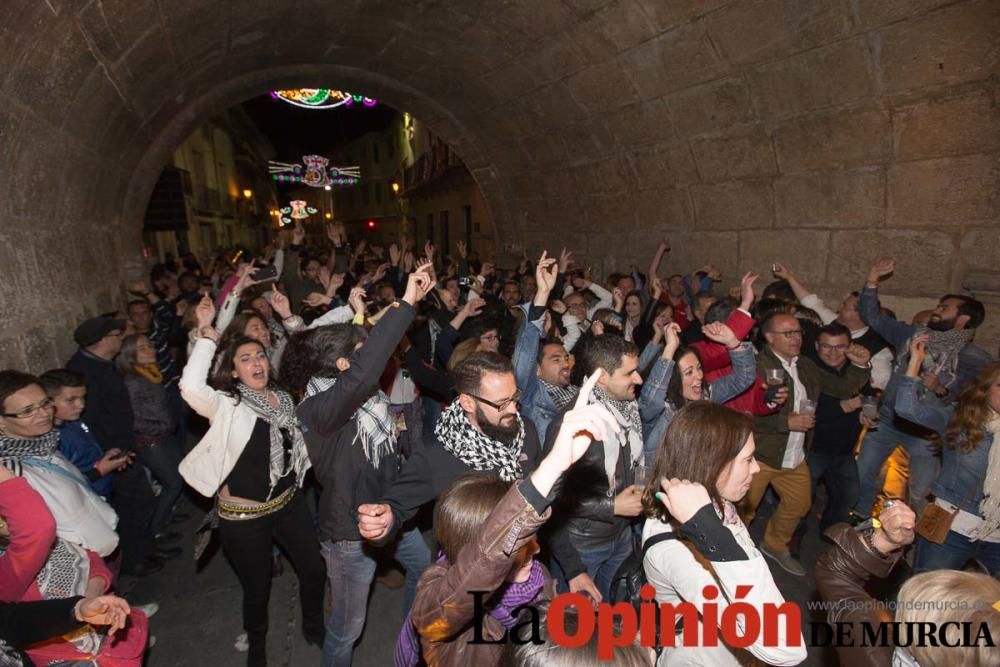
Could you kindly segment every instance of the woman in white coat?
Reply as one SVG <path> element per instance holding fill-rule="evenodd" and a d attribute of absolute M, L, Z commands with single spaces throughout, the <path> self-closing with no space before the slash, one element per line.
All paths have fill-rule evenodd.
<path fill-rule="evenodd" d="M 273 542 L 277 542 L 289 557 L 299 578 L 299 592 L 303 616 L 302 630 L 307 642 L 321 647 L 325 635 L 322 609 L 325 586 L 325 575 L 314 525 L 301 491 L 304 475 L 310 466 L 292 397 L 275 385 L 264 346 L 257 340 L 244 336 L 235 337 L 218 359 L 211 386 L 207 383 L 220 334 L 211 325 L 216 312 L 212 303 L 206 296 L 196 309 L 199 335 L 179 383 L 182 397 L 194 410 L 211 421 L 209 431 L 181 463 L 179 472 L 196 491 L 208 497 L 215 497 L 222 548 L 237 574 L 243 593 L 243 624 L 249 640 L 248 666 L 266 665 L 266 642 Z"/>
<path fill-rule="evenodd" d="M 765 607 L 785 603 L 761 554 L 757 549 L 733 506 L 747 494 L 754 474 L 760 469 L 753 455 L 752 417 L 712 402 L 702 401 L 687 404 L 674 417 L 658 449 L 650 483 L 642 494 L 646 518 L 642 542 L 658 536 L 658 541 L 647 549 L 643 564 L 647 579 L 655 588 L 657 603 L 692 603 L 701 615 L 707 602 L 718 606 L 713 624 L 731 618 L 724 611 L 733 602 L 748 603 L 763 616 Z M 657 664 L 729 666 L 743 665 L 748 657 L 725 645 L 720 631 L 718 646 L 681 647 L 685 633 L 678 628 L 677 648 L 664 648 Z M 763 624 L 759 625 L 756 639 L 746 648 L 757 660 L 772 665 L 797 665 L 807 657 L 800 629 L 793 635 L 786 634 L 784 619 L 778 625 L 776 646 L 764 646 Z M 705 616 L 699 617 L 698 641 L 705 635 L 718 629 L 704 626 Z M 745 636 L 745 620 L 738 615 L 738 637 Z M 718 591 L 716 597 L 705 597 L 706 589 Z M 669 627 L 670 619 L 661 619 L 663 626 Z"/>

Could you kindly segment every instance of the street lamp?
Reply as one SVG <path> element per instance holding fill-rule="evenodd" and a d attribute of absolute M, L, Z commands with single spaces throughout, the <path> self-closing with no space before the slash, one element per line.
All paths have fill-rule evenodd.
<path fill-rule="evenodd" d="M 252 190 L 248 189 L 244 189 L 242 192 L 244 197 L 247 199 L 251 199 L 253 195 L 253 194 Z"/>
<path fill-rule="evenodd" d="M 400 186 L 398 182 L 393 182 L 391 185 L 393 192 L 398 195 L 400 188 Z"/>

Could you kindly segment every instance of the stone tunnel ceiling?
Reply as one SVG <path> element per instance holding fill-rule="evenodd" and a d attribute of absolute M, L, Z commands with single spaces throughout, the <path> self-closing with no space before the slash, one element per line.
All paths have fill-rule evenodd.
<path fill-rule="evenodd" d="M 609 0 L 412 1 L 5 0 L 0 35 L 0 83 L 5 103 L 0 110 L 0 212 L 0 291 L 5 316 L 0 324 L 0 361 L 37 371 L 70 356 L 73 323 L 117 303 L 125 273 L 136 268 L 142 215 L 155 179 L 176 145 L 210 114 L 276 86 L 337 85 L 377 97 L 424 120 L 464 156 L 487 198 L 501 242 L 524 242 L 530 252 L 567 244 L 597 268 L 644 265 L 664 234 L 674 243 L 669 267 L 687 270 L 711 260 L 731 276 L 741 269 L 765 270 L 773 259 L 783 259 L 829 299 L 858 286 L 870 259 L 891 249 L 901 260 L 888 291 L 900 297 L 932 297 L 959 286 L 966 271 L 994 271 L 998 249 L 1000 1 L 992 0 Z"/>

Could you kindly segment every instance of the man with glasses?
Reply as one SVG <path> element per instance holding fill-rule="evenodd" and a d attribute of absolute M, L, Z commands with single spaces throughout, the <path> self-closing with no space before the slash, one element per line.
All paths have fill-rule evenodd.
<path fill-rule="evenodd" d="M 522 479 L 535 468 L 541 457 L 541 448 L 536 429 L 530 420 L 523 419 L 517 410 L 520 397 L 511 363 L 507 358 L 492 352 L 475 352 L 457 366 L 452 372 L 457 397 L 441 415 L 433 431 L 425 435 L 425 447 L 408 459 L 400 475 L 384 495 L 380 503 L 361 505 L 358 509 L 360 534 L 366 539 L 381 543 L 386 541 L 425 504 L 433 500 L 462 475 L 473 473 L 491 474 L 509 482 Z"/>
<path fill-rule="evenodd" d="M 790 573 L 797 576 L 805 576 L 804 566 L 788 551 L 797 523 L 808 513 L 811 503 L 811 486 L 809 469 L 805 461 L 815 423 L 816 402 L 821 392 L 838 399 L 851 399 L 869 381 L 869 351 L 858 345 L 852 345 L 842 352 L 850 365 L 842 375 L 825 373 L 809 358 L 802 356 L 802 329 L 799 320 L 792 315 L 778 312 L 768 316 L 761 325 L 767 344 L 758 357 L 758 372 L 764 377 L 783 377 L 790 396 L 780 410 L 772 415 L 757 417 L 753 428 L 760 471 L 755 476 L 745 502 L 744 521 L 749 525 L 768 486 L 772 486 L 779 497 L 779 502 L 767 526 L 760 551 Z"/>
<path fill-rule="evenodd" d="M 127 321 L 106 317 L 98 317 L 83 321 L 74 332 L 74 339 L 80 348 L 66 364 L 68 369 L 81 373 L 85 376 L 87 401 L 82 417 L 105 452 L 116 449 L 123 453 L 132 451 L 135 445 L 134 416 L 129 394 L 123 379 L 115 370 L 113 362 L 121 347 Z M 114 476 L 112 504 L 119 515 L 119 533 L 123 573 L 141 577 L 162 569 L 162 560 L 154 556 L 152 536 L 148 530 L 153 512 L 155 497 L 141 467 L 131 466 Z M 164 551 L 163 556 L 179 555 L 179 550 Z"/>
<path fill-rule="evenodd" d="M 601 403 L 615 418 L 620 428 L 612 439 L 592 442 L 585 454 L 563 474 L 557 499 L 553 505 L 550 541 L 553 558 L 553 572 L 563 590 L 586 593 L 597 602 L 608 597 L 612 579 L 619 568 L 632 552 L 632 524 L 642 511 L 641 492 L 634 484 L 636 467 L 643 462 L 642 424 L 638 409 L 637 388 L 643 384 L 638 370 L 640 353 L 634 344 L 615 334 L 603 334 L 592 338 L 579 353 L 577 361 L 585 378 L 600 368 L 601 374 L 590 401 Z M 550 423 L 546 440 L 546 450 L 560 430 L 565 413 L 574 406 L 570 401 Z"/>

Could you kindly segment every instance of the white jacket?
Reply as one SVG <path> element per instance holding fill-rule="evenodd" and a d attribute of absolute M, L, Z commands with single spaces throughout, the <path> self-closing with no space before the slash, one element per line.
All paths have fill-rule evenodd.
<path fill-rule="evenodd" d="M 703 592 L 704 586 L 713 585 L 719 590 L 717 619 L 721 619 L 725 608 L 733 602 L 737 586 L 753 585 L 748 595 L 738 598 L 761 611 L 765 603 L 782 604 L 784 600 L 761 553 L 757 550 L 744 524 L 739 520 L 734 524 L 722 524 L 732 532 L 737 544 L 746 555 L 745 559 L 711 563 L 712 571 L 696 559 L 692 546 L 685 541 L 673 539 L 656 544 L 649 549 L 643 562 L 648 582 L 655 587 L 657 603 L 691 602 L 700 610 L 705 603 Z M 738 667 L 741 663 L 723 642 L 720 634 L 717 647 L 680 647 L 680 636 L 676 648 L 663 648 L 658 665 L 693 665 L 719 667 Z M 783 623 L 779 623 L 777 647 L 763 647 L 763 631 L 747 650 L 762 662 L 771 665 L 797 665 L 807 658 L 806 646 L 800 632 L 798 647 L 789 646 Z M 644 524 L 643 541 L 654 535 L 675 530 L 672 525 L 649 517 Z"/>
<path fill-rule="evenodd" d="M 211 497 L 215 495 L 234 467 L 251 437 L 257 417 L 250 407 L 232 397 L 213 389 L 206 383 L 216 348 L 216 343 L 209 338 L 199 338 L 195 343 L 179 383 L 182 397 L 190 407 L 210 421 L 210 427 L 204 437 L 180 463 L 179 470 L 187 483 L 204 496 Z"/>

